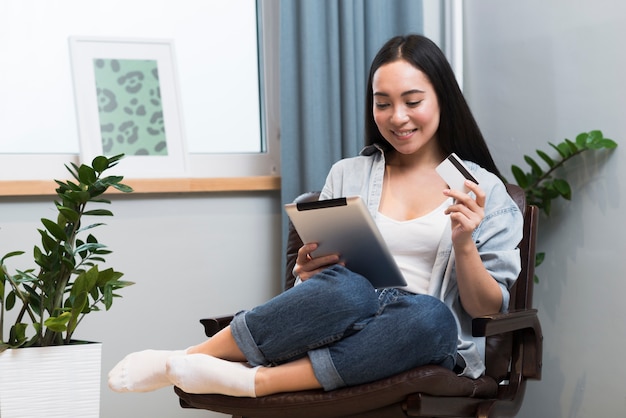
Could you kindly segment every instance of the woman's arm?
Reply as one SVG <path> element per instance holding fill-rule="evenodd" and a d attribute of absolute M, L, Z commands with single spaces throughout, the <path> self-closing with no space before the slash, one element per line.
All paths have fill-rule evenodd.
<path fill-rule="evenodd" d="M 452 239 L 455 256 L 455 265 L 460 298 L 462 304 L 467 313 L 473 317 L 499 312 L 502 306 L 502 292 L 497 282 L 486 269 L 481 259 L 477 248 L 472 238 L 472 233 L 479 225 L 485 216 L 484 209 L 486 198 L 485 192 L 475 183 L 467 181 L 466 184 L 476 197 L 474 200 L 469 194 L 453 190 L 445 190 L 444 194 L 455 199 L 455 203 L 447 209 L 446 213 L 450 215 L 452 231 Z"/>

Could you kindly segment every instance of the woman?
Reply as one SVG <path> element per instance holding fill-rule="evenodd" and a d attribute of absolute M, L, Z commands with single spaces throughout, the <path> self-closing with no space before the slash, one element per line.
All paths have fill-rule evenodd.
<path fill-rule="evenodd" d="M 510 289 L 521 268 L 517 247 L 522 235 L 522 218 L 516 204 L 509 198 L 482 136 L 461 93 L 451 68 L 437 46 L 422 36 L 414 35 L 390 39 L 374 58 L 367 84 L 366 147 L 360 156 L 339 161 L 332 167 L 320 197 L 325 199 L 359 194 L 366 202 L 407 281 L 407 288 L 376 291 L 366 279 L 341 266 L 339 255 L 310 257 L 317 244 L 308 242 L 299 250 L 294 273 L 298 278 L 296 287 L 251 310 L 238 313 L 229 327 L 199 345 L 180 351 L 144 351 L 128 355 L 109 373 L 109 386 L 115 391 L 149 391 L 173 384 L 190 393 L 218 393 L 234 396 L 262 396 L 282 392 L 321 388 L 328 390 L 377 380 L 421 365 L 438 364 L 475 379 L 483 373 L 484 341 L 471 336 L 471 318 L 507 309 Z M 453 150 L 465 161 L 478 183 L 466 182 L 468 193 L 449 189 L 434 168 Z"/>

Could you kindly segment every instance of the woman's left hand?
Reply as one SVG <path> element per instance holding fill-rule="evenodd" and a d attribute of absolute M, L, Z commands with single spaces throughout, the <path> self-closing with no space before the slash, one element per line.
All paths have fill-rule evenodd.
<path fill-rule="evenodd" d="M 452 240 L 455 247 L 465 245 L 473 244 L 471 236 L 473 232 L 478 226 L 484 218 L 485 193 L 476 183 L 466 180 L 465 185 L 475 195 L 475 199 L 468 193 L 456 190 L 448 189 L 444 190 L 444 195 L 454 198 L 454 203 L 447 208 L 445 213 L 450 215 L 452 230 Z"/>

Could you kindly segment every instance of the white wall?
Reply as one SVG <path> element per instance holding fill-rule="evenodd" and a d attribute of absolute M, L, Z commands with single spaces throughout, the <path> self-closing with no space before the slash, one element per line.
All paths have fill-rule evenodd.
<path fill-rule="evenodd" d="M 203 329 L 198 322 L 199 318 L 228 314 L 260 304 L 279 292 L 282 284 L 280 273 L 280 218 L 282 209 L 277 192 L 254 193 L 176 195 L 114 197 L 111 205 L 106 205 L 116 214 L 112 219 L 100 219 L 108 224 L 92 231 L 96 237 L 115 252 L 108 257 L 108 265 L 124 273 L 126 280 L 135 281 L 135 285 L 119 291 L 123 298 L 116 300 L 110 311 L 90 314 L 76 333 L 76 338 L 103 342 L 101 405 L 101 418 L 123 418 L 140 417 L 163 418 L 219 417 L 224 415 L 179 408 L 178 398 L 170 388 L 144 394 L 116 394 L 106 387 L 106 373 L 127 353 L 148 348 L 174 349 L 187 347 L 204 339 Z M 28 267 L 33 245 L 38 244 L 40 217 L 54 217 L 54 208 L 50 199 L 38 198 L 0 198 L 0 254 L 15 250 L 23 250 L 28 253 L 10 262 L 24 268 Z"/>
<path fill-rule="evenodd" d="M 626 288 L 623 275 L 626 225 L 623 221 L 623 199 L 626 193 L 625 172 L 626 123 L 623 116 L 626 105 L 626 78 L 623 71 L 626 66 L 626 4 L 616 0 L 585 1 L 581 0 L 484 0 L 465 3 L 465 92 L 503 173 L 511 179 L 510 164 L 524 165 L 523 154 L 534 154 L 536 148 L 547 150 L 547 141 L 560 141 L 566 137 L 572 139 L 580 132 L 598 129 L 621 144 L 612 154 L 599 153 L 573 162 L 565 170 L 573 188 L 574 201 L 559 203 L 550 219 L 540 219 L 539 251 L 547 251 L 547 261 L 537 270 L 541 280 L 535 289 L 535 305 L 539 310 L 545 338 L 543 379 L 539 382 L 530 382 L 520 417 L 624 417 L 626 401 L 623 378 L 626 374 L 626 363 L 621 352 L 626 343 L 626 305 L 623 301 Z"/>

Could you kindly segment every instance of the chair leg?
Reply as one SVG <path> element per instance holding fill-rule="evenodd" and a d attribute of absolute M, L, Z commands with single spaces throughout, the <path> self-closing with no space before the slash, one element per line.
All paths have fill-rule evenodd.
<path fill-rule="evenodd" d="M 492 401 L 488 402 L 484 402 L 478 405 L 478 407 L 476 413 L 476 418 L 489 418 L 492 411 L 492 409 L 495 403 Z"/>

